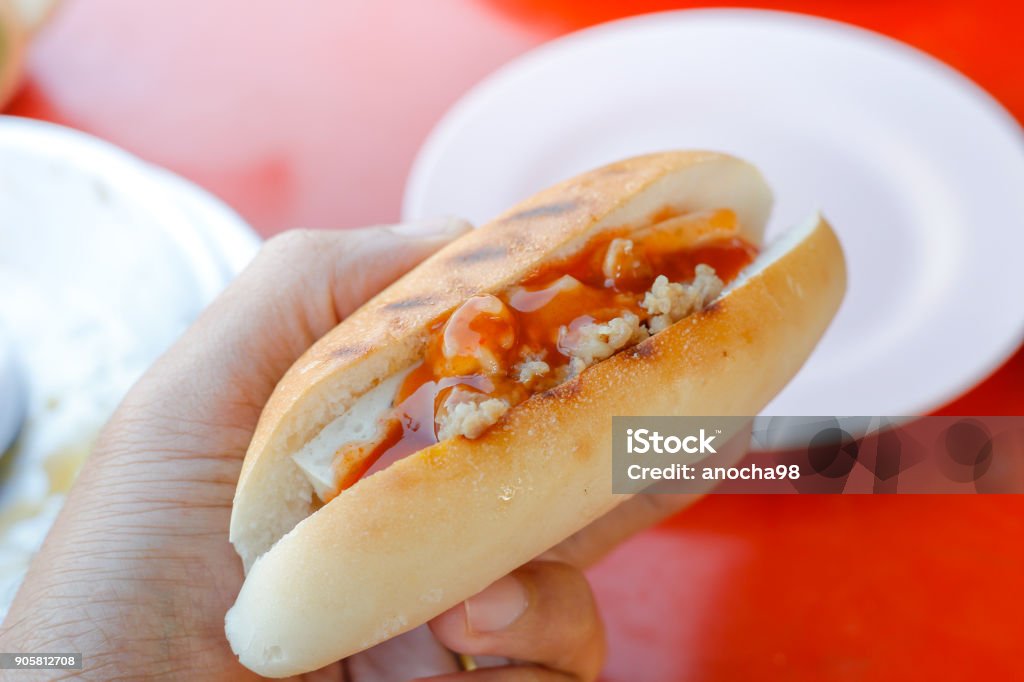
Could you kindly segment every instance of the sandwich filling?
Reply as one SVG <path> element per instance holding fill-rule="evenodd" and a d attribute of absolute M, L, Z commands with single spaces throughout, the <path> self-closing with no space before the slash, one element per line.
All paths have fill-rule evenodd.
<path fill-rule="evenodd" d="M 590 366 L 640 342 L 709 305 L 757 254 L 757 248 L 740 238 L 734 212 L 726 209 L 681 215 L 655 215 L 646 227 L 604 231 L 570 258 L 543 265 L 523 281 L 499 293 L 475 295 L 431 325 L 424 361 L 379 383 L 292 457 L 310 481 L 319 500 L 325 503 L 356 482 L 377 463 L 389 462 L 449 438 L 478 438 L 516 404 L 570 380 Z"/>

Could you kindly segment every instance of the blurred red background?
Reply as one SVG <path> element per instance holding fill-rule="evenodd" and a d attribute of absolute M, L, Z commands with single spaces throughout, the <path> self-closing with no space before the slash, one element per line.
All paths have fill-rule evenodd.
<path fill-rule="evenodd" d="M 49 120 L 90 132 L 186 176 L 226 200 L 265 236 L 292 226 L 343 227 L 397 220 L 404 181 L 418 147 L 445 110 L 469 87 L 504 62 L 559 34 L 627 14 L 697 5 L 666 0 L 610 1 L 529 0 L 359 1 L 280 3 L 239 0 L 69 0 L 33 45 L 26 88 L 5 112 Z M 608 680 L 692 680 L 1023 679 L 1020 645 L 1024 638 L 1024 499 L 1017 497 L 881 497 L 709 497 L 678 518 L 627 543 L 591 574 L 611 633 Z M 929 52 L 963 71 L 1024 120 L 1024 52 L 1019 47 L 1024 5 L 1006 1 L 901 0 L 753 2 L 746 5 L 818 14 L 883 32 Z M 940 412 L 944 414 L 1024 414 L 1024 355 L 1022 351 L 990 379 Z"/>

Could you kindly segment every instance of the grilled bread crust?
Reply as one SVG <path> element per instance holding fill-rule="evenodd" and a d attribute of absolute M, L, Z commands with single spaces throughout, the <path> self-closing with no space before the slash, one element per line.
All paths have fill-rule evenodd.
<path fill-rule="evenodd" d="M 312 488 L 289 457 L 368 388 L 421 359 L 430 323 L 476 293 L 501 291 L 552 259 L 564 258 L 603 230 L 641 224 L 658 210 L 734 209 L 745 239 L 760 244 L 771 194 L 754 168 L 732 157 L 703 152 L 676 152 L 639 157 L 608 166 L 548 189 L 441 251 L 369 302 L 310 349 L 283 378 L 266 406 L 245 461 L 232 513 L 231 538 L 249 570 L 238 600 L 226 617 L 227 638 L 245 666 L 267 676 L 284 676 L 312 670 L 422 624 L 588 524 L 626 498 L 611 494 L 611 416 L 616 415 L 756 415 L 800 368 L 834 315 L 845 289 L 845 271 L 839 242 L 825 221 L 817 218 L 787 250 L 734 285 L 712 305 L 631 348 L 588 368 L 573 380 L 518 404 L 479 439 L 454 438 L 424 449 L 362 480 L 314 512 Z"/>

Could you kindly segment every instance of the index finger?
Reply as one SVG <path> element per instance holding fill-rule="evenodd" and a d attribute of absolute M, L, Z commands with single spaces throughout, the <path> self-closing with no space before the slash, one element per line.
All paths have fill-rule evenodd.
<path fill-rule="evenodd" d="M 604 631 L 589 584 L 581 571 L 567 564 L 549 561 L 533 561 L 493 584 L 482 592 L 431 621 L 431 630 L 445 646 L 460 653 L 498 657 L 522 661 L 521 665 L 479 669 L 468 674 L 431 678 L 432 682 L 474 680 L 529 680 L 566 679 L 588 681 L 596 678 L 604 661 L 605 651 Z"/>

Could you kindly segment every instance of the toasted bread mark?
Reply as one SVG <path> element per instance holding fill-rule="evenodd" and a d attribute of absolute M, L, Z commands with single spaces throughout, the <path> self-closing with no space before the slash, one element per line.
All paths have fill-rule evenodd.
<path fill-rule="evenodd" d="M 645 341 L 634 346 L 623 354 L 626 357 L 633 359 L 645 359 L 653 357 L 657 353 L 657 349 L 654 343 L 650 341 Z"/>
<path fill-rule="evenodd" d="M 431 296 L 415 296 L 391 302 L 382 307 L 387 310 L 406 310 L 419 307 L 429 306 L 435 303 L 436 299 Z"/>
<path fill-rule="evenodd" d="M 508 247 L 500 245 L 485 245 L 475 249 L 464 252 L 454 254 L 449 257 L 450 262 L 457 264 L 470 264 L 495 260 L 505 258 L 509 255 Z"/>
<path fill-rule="evenodd" d="M 574 200 L 560 201 L 533 207 L 525 209 L 507 216 L 506 220 L 511 221 L 540 217 L 547 217 L 558 216 L 570 212 L 578 207 L 578 202 Z"/>

